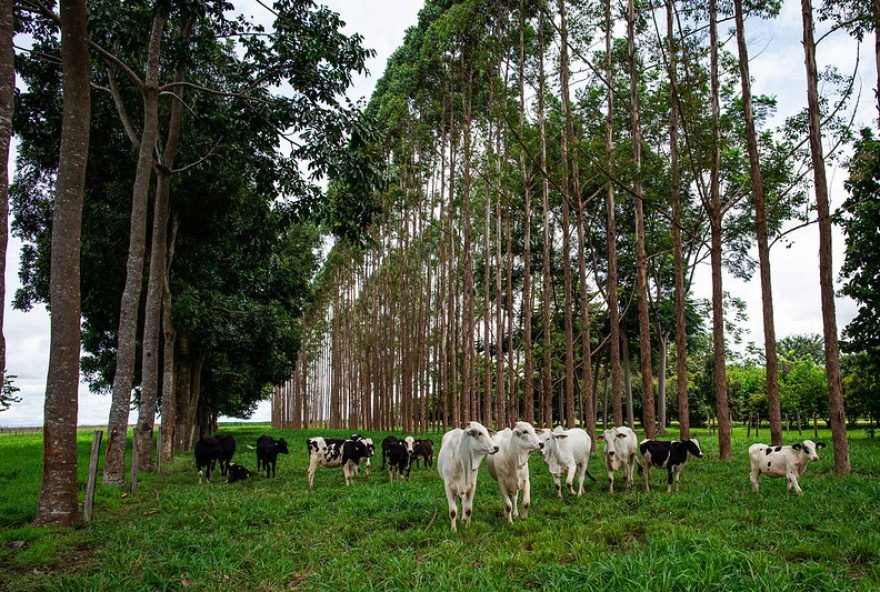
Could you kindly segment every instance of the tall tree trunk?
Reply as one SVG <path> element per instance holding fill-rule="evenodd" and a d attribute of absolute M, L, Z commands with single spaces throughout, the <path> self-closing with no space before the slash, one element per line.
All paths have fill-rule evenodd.
<path fill-rule="evenodd" d="M 12 131 L 12 124 L 14 105 L 15 78 L 13 38 L 14 34 L 13 1 L 5 1 L 0 8 L 0 155 L 3 165 L 0 171 L 0 303 L 5 302 L 5 277 L 8 236 L 8 190 L 9 182 L 8 175 L 9 153 Z M 5 384 L 6 360 L 6 345 L 3 327 L 4 323 L 4 307 L 0 304 L 0 389 Z"/>
<path fill-rule="evenodd" d="M 765 350 L 767 391 L 771 436 L 771 445 L 778 446 L 783 442 L 780 397 L 778 379 L 778 359 L 776 351 L 776 344 L 767 225 L 762 174 L 760 164 L 752 106 L 749 69 L 741 0 L 734 0 L 736 18 L 737 38 L 748 151 L 749 157 L 752 195 L 755 211 L 755 226 L 760 266 L 760 272 Z"/>
<path fill-rule="evenodd" d="M 666 371 L 668 344 L 668 335 L 664 334 L 662 330 L 658 329 L 657 333 L 659 346 L 658 379 L 658 413 L 659 433 L 665 436 L 667 427 L 666 404 Z"/>
<path fill-rule="evenodd" d="M 172 229 L 163 281 L 162 298 L 162 324 L 164 341 L 163 353 L 162 401 L 161 406 L 162 422 L 164 426 L 162 438 L 162 460 L 166 463 L 171 461 L 175 452 L 174 445 L 174 436 L 176 424 L 176 414 L 177 406 L 176 393 L 175 352 L 176 334 L 172 317 L 172 295 L 170 287 L 170 269 L 172 261 L 179 219 L 175 216 L 172 223 Z"/>
<path fill-rule="evenodd" d="M 877 102 L 878 118 L 878 123 L 880 123 L 880 0 L 873 0 L 873 22 L 875 38 L 875 63 L 877 74 L 877 86 L 875 89 L 875 98 Z"/>
<path fill-rule="evenodd" d="M 687 332 L 685 311 L 686 297 L 684 274 L 684 259 L 682 250 L 681 227 L 682 222 L 681 209 L 681 186 L 679 156 L 679 99 L 677 75 L 676 48 L 673 17 L 674 9 L 674 0 L 666 0 L 669 64 L 670 98 L 670 152 L 672 185 L 671 189 L 673 214 L 672 229 L 675 285 L 676 364 L 678 409 L 679 419 L 679 436 L 681 440 L 690 439 L 687 362 Z"/>
<path fill-rule="evenodd" d="M 646 437 L 653 440 L 656 436 L 655 411 L 651 357 L 650 322 L 648 308 L 647 259 L 645 243 L 644 198 L 641 182 L 641 141 L 638 78 L 634 28 L 635 15 L 634 0 L 628 0 L 627 30 L 628 34 L 628 58 L 630 74 L 631 118 L 632 128 L 633 160 L 635 171 L 635 184 L 634 188 L 635 200 L 637 294 L 638 298 L 640 354 L 643 400 L 643 421 Z"/>
<path fill-rule="evenodd" d="M 491 254 L 490 231 L 491 207 L 491 189 L 489 175 L 490 167 L 490 151 L 487 149 L 485 184 L 486 189 L 485 206 L 484 251 L 483 255 L 484 269 L 484 278 L 483 350 L 484 367 L 483 378 L 483 416 L 482 421 L 485 426 L 492 427 L 493 408 L 491 395 L 492 385 L 492 380 L 490 342 L 491 338 L 490 331 L 490 278 L 489 274 Z M 492 146 L 491 127 L 491 122 L 487 124 L 489 131 L 487 146 Z M 490 97 L 489 101 L 492 105 L 492 80 L 490 76 L 489 91 Z M 499 416 L 498 420 L 500 425 L 501 421 Z"/>
<path fill-rule="evenodd" d="M 569 429 L 575 427 L 574 400 L 574 358 L 573 354 L 572 281 L 570 243 L 570 210 L 568 146 L 573 129 L 569 95 L 568 53 L 568 40 L 565 7 L 565 0 L 559 0 L 560 28 L 560 72 L 561 98 L 566 122 L 561 133 L 561 162 L 562 178 L 561 182 L 562 198 L 562 217 L 563 255 L 562 259 L 564 280 L 563 295 L 565 346 L 565 422 Z"/>
<path fill-rule="evenodd" d="M 524 328 L 523 333 L 524 365 L 524 389 L 523 393 L 524 419 L 530 423 L 534 423 L 534 395 L 532 345 L 532 327 L 533 295 L 531 279 L 531 179 L 526 162 L 526 149 L 520 148 L 520 165 L 523 182 L 524 206 L 523 220 L 524 232 L 523 274 L 523 289 L 522 304 Z M 523 138 L 525 111 L 525 56 L 524 29 L 525 25 L 524 0 L 520 0 L 520 45 L 519 76 L 520 110 L 519 135 Z"/>
<path fill-rule="evenodd" d="M 44 413 L 42 477 L 35 524 L 67 526 L 78 522 L 76 436 L 78 399 L 80 336 L 80 238 L 84 185 L 88 152 L 91 105 L 86 4 L 84 0 L 67 0 L 60 3 L 63 110 L 59 164 L 52 220 L 50 283 L 51 323 L 50 359 L 46 387 Z"/>
<path fill-rule="evenodd" d="M 632 389 L 631 358 L 629 346 L 629 337 L 625 334 L 621 336 L 621 349 L 623 372 L 624 389 L 626 394 L 627 424 L 631 429 L 634 429 L 634 406 Z M 615 416 L 615 425 L 622 425 L 622 421 L 618 424 Z"/>
<path fill-rule="evenodd" d="M 542 10 L 539 21 L 539 76 L 538 111 L 541 154 L 540 163 L 542 178 L 543 206 L 543 277 L 542 294 L 543 334 L 542 388 L 540 395 L 540 403 L 541 407 L 540 422 L 543 427 L 552 427 L 552 381 L 551 350 L 552 346 L 550 326 L 551 322 L 550 309 L 551 285 L 550 280 L 550 225 L 549 182 L 547 174 L 546 153 L 545 110 L 544 102 L 545 90 L 544 53 L 544 23 L 545 17 Z"/>
<path fill-rule="evenodd" d="M 188 338 L 185 334 L 178 333 L 177 340 L 180 355 L 177 356 L 175 393 L 176 391 L 176 410 L 175 414 L 176 422 L 175 447 L 177 451 L 185 450 L 187 443 L 187 420 L 189 416 L 190 389 L 192 373 Z"/>
<path fill-rule="evenodd" d="M 721 220 L 722 214 L 719 183 L 721 142 L 720 135 L 720 115 L 718 69 L 717 8 L 716 0 L 710 0 L 709 10 L 710 14 L 711 74 L 711 100 L 713 140 L 713 162 L 711 172 L 711 191 L 709 212 L 711 239 L 711 258 L 713 321 L 714 377 L 718 425 L 719 453 L 721 459 L 729 459 L 732 453 L 731 446 L 725 354 L 723 305 L 721 243 Z"/>
<path fill-rule="evenodd" d="M 108 429 L 108 437 L 103 479 L 105 484 L 123 485 L 124 481 L 124 458 L 132 385 L 134 377 L 139 307 L 142 286 L 148 198 L 152 173 L 153 155 L 158 135 L 158 81 L 161 40 L 164 22 L 161 8 L 157 7 L 154 14 L 148 51 L 145 80 L 141 90 L 143 102 L 144 115 L 135 180 L 133 186 L 129 244 L 125 286 L 121 299 L 115 374 L 112 389 L 112 398 Z"/>
<path fill-rule="evenodd" d="M 473 66 L 469 64 L 465 78 L 464 58 L 462 58 L 462 89 L 463 135 L 462 201 L 464 278 L 462 310 L 463 321 L 462 342 L 462 370 L 463 414 L 466 421 L 471 421 L 476 419 L 473 413 L 473 405 L 472 397 L 476 395 L 472 391 L 475 358 L 473 345 L 474 325 L 474 289 L 471 235 L 470 193 L 471 185 L 470 165 L 471 153 L 471 98 L 473 71 Z"/>
<path fill-rule="evenodd" d="M 835 474 L 849 474 L 851 469 L 841 380 L 833 280 L 832 239 L 828 192 L 822 144 L 819 99 L 817 87 L 817 71 L 813 33 L 812 9 L 810 0 L 802 0 L 803 29 L 810 130 L 810 146 L 818 214 L 820 245 L 819 253 L 820 263 L 819 269 L 823 320 L 824 348 L 829 397 L 829 407 L 835 462 Z"/>
<path fill-rule="evenodd" d="M 620 331 L 618 290 L 616 209 L 614 187 L 610 175 L 607 182 L 606 208 L 607 212 L 607 256 L 608 260 L 607 287 L 609 318 L 609 355 L 611 379 L 612 401 L 615 425 L 623 425 L 623 414 L 621 402 Z M 605 155 L 606 159 L 605 164 L 608 174 L 611 175 L 613 143 L 613 74 L 611 54 L 612 46 L 611 0 L 605 0 L 605 31 L 606 69 L 605 74 L 608 86 L 606 97 Z"/>

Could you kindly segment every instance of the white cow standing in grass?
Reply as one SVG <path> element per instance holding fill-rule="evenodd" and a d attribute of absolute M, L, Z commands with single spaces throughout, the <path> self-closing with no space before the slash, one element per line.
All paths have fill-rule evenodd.
<path fill-rule="evenodd" d="M 486 428 L 478 422 L 472 422 L 464 429 L 456 428 L 443 435 L 437 461 L 438 471 L 444 482 L 452 530 L 456 532 L 457 508 L 458 499 L 461 499 L 463 513 L 462 520 L 466 525 L 470 522 L 479 466 L 485 456 L 498 452 L 499 448 L 493 442 Z"/>
<path fill-rule="evenodd" d="M 579 428 L 564 430 L 562 426 L 558 426 L 552 431 L 545 429 L 537 430 L 538 435 L 545 443 L 543 455 L 555 483 L 558 499 L 563 499 L 561 483 L 561 477 L 563 473 L 567 473 L 566 482 L 571 495 L 582 496 L 584 492 L 584 479 L 586 475 L 595 481 L 588 471 L 589 456 L 592 450 L 592 441 L 588 433 Z M 573 487 L 574 478 L 577 473 L 579 485 L 577 493 Z"/>
<path fill-rule="evenodd" d="M 810 461 L 819 461 L 817 450 L 825 448 L 825 444 L 821 442 L 815 443 L 809 439 L 791 446 L 769 446 L 765 444 L 754 444 L 749 447 L 749 456 L 751 464 L 750 480 L 752 485 L 752 491 L 757 493 L 759 486 L 759 475 L 763 474 L 772 477 L 787 477 L 787 494 L 793 486 L 798 495 L 804 495 L 798 483 L 798 478 L 803 475 Z"/>
<path fill-rule="evenodd" d="M 522 508 L 522 515 L 524 519 L 528 517 L 528 510 L 531 500 L 528 462 L 531 452 L 544 448 L 545 444 L 541 442 L 532 426 L 526 422 L 517 422 L 513 429 L 506 428 L 492 436 L 492 440 L 498 448 L 498 452 L 488 458 L 487 462 L 490 475 L 497 481 L 500 493 L 505 505 L 505 515 L 509 523 L 513 523 L 513 517 L 519 517 L 518 504 L 519 492 L 523 491 Z"/>
<path fill-rule="evenodd" d="M 605 445 L 606 464 L 610 483 L 608 492 L 613 493 L 614 471 L 622 467 L 622 474 L 625 481 L 625 489 L 628 490 L 632 488 L 634 480 L 633 476 L 636 462 L 636 456 L 638 449 L 636 435 L 632 429 L 626 426 L 618 426 L 604 432 L 598 439 L 604 441 Z"/>

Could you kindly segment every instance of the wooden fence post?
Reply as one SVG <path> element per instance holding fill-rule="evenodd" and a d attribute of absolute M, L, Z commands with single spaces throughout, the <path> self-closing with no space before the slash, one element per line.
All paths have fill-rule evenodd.
<path fill-rule="evenodd" d="M 132 440 L 131 469 L 130 493 L 135 495 L 137 488 L 138 466 L 138 458 L 136 440 L 134 437 Z"/>
<path fill-rule="evenodd" d="M 87 485 L 83 516 L 83 520 L 86 524 L 92 519 L 94 498 L 96 483 L 96 478 L 100 453 L 103 430 L 94 431 L 90 457 Z"/>

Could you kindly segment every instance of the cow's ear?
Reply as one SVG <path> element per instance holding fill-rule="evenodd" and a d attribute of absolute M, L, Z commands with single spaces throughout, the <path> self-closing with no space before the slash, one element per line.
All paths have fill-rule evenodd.
<path fill-rule="evenodd" d="M 420 439 L 415 439 L 414 442 L 414 444 L 418 444 L 421 443 L 422 440 Z"/>
<path fill-rule="evenodd" d="M 802 449 L 802 445 L 801 443 L 797 443 L 792 445 L 792 449 L 799 451 Z"/>
<path fill-rule="evenodd" d="M 815 445 L 817 450 L 826 448 L 826 444 L 823 442 L 817 442 Z"/>
<path fill-rule="evenodd" d="M 478 437 L 479 435 L 479 430 L 475 429 L 469 429 L 468 431 L 467 429 L 467 434 L 472 437 Z"/>
<path fill-rule="evenodd" d="M 517 429 L 513 431 L 517 437 L 522 437 L 523 433 L 521 430 Z"/>
<path fill-rule="evenodd" d="M 496 433 L 497 432 L 489 428 L 487 428 L 487 432 L 488 432 L 490 436 L 494 436 Z"/>
<path fill-rule="evenodd" d="M 535 429 L 536 434 L 542 435 L 543 434 L 547 431 L 549 431 L 543 428 L 537 428 L 539 429 Z"/>
<path fill-rule="evenodd" d="M 618 438 L 626 438 L 627 436 L 627 434 L 625 433 L 619 433 L 615 436 Z"/>
<path fill-rule="evenodd" d="M 555 433 L 551 436 L 555 439 L 564 439 L 568 437 L 568 434 L 562 433 Z"/>

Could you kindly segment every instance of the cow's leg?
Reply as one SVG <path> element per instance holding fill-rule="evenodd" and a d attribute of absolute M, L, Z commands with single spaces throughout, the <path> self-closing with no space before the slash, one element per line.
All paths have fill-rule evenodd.
<path fill-rule="evenodd" d="M 313 481 L 316 470 L 318 464 L 318 460 L 316 456 L 310 457 L 310 462 L 308 470 L 308 486 L 311 490 L 313 486 Z"/>
<path fill-rule="evenodd" d="M 645 491 L 650 491 L 650 472 L 652 465 L 650 461 L 646 461 L 643 468 L 643 483 Z"/>
<path fill-rule="evenodd" d="M 803 495 L 803 492 L 799 485 L 797 471 L 789 470 L 788 474 L 789 486 L 789 490 L 793 486 L 797 495 Z"/>
<path fill-rule="evenodd" d="M 667 485 L 667 492 L 670 493 L 672 492 L 673 478 L 673 473 L 675 472 L 677 476 L 678 468 L 678 464 L 674 467 L 667 463 L 668 476 Z"/>
<path fill-rule="evenodd" d="M 627 478 L 627 490 L 632 489 L 634 482 L 635 460 L 633 456 L 625 466 L 625 471 Z"/>
<path fill-rule="evenodd" d="M 528 511 L 530 507 L 531 503 L 530 488 L 530 481 L 527 477 L 521 485 L 523 493 L 523 502 L 522 506 L 523 508 L 522 515 L 523 519 L 528 519 Z"/>
<path fill-rule="evenodd" d="M 390 483 L 394 483 L 394 479 L 393 468 L 389 466 L 389 479 Z"/>
<path fill-rule="evenodd" d="M 684 465 L 677 465 L 674 472 L 675 482 L 675 490 L 677 494 L 680 489 L 680 476 Z"/>
<path fill-rule="evenodd" d="M 578 490 L 577 497 L 581 497 L 584 493 L 584 484 L 585 476 L 587 469 L 587 462 L 577 465 L 578 482 L 579 484 Z"/>
<path fill-rule="evenodd" d="M 758 492 L 759 488 L 758 475 L 759 477 L 759 470 L 757 466 L 753 464 L 752 469 L 750 475 L 750 480 L 753 493 Z"/>
<path fill-rule="evenodd" d="M 558 499 L 561 500 L 564 498 L 561 492 L 561 475 L 558 473 L 554 473 L 553 478 L 555 485 Z"/>
<path fill-rule="evenodd" d="M 513 520 L 512 517 L 515 510 L 513 505 L 515 502 L 511 498 L 510 494 L 507 490 L 506 487 L 499 482 L 499 490 L 504 506 L 505 518 L 507 522 L 512 524 Z"/>
<path fill-rule="evenodd" d="M 457 507 L 456 494 L 448 482 L 444 482 L 445 491 L 448 504 L 448 510 L 451 522 L 451 531 L 457 531 L 456 521 L 457 517 Z"/>
<path fill-rule="evenodd" d="M 369 477 L 370 473 L 371 463 L 370 458 L 366 458 L 365 469 L 365 477 Z"/>
<path fill-rule="evenodd" d="M 566 483 L 569 489 L 570 494 L 574 496 L 576 493 L 573 487 L 574 478 L 577 466 L 573 464 L 569 466 L 567 472 Z"/>
<path fill-rule="evenodd" d="M 513 518 L 519 518 L 519 490 L 516 490 L 513 494 L 512 500 L 513 504 Z"/>
<path fill-rule="evenodd" d="M 608 466 L 609 488 L 609 493 L 613 494 L 614 492 L 614 472 L 610 465 Z"/>
<path fill-rule="evenodd" d="M 200 467 L 198 471 L 199 480 L 199 484 L 202 484 L 203 472 Z"/>
<path fill-rule="evenodd" d="M 467 526 L 469 525 L 471 520 L 473 508 L 473 500 L 475 492 L 475 482 L 465 491 L 462 501 L 463 520 Z"/>

